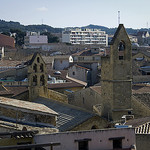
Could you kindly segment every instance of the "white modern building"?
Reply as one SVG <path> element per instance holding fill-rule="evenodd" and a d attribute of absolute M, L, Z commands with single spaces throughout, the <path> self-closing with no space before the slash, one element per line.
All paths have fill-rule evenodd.
<path fill-rule="evenodd" d="M 102 31 L 98 29 L 83 29 L 77 28 L 75 29 L 67 30 L 62 32 L 62 42 L 74 44 L 96 44 L 104 46 L 107 46 L 108 44 L 108 35 L 104 32 L 106 31 Z"/>
<path fill-rule="evenodd" d="M 46 35 L 40 35 L 40 32 L 36 33 L 37 32 L 29 32 L 29 30 L 26 34 L 25 38 L 24 39 L 24 43 L 25 45 L 36 44 L 47 44 L 48 43 L 48 39 Z"/>

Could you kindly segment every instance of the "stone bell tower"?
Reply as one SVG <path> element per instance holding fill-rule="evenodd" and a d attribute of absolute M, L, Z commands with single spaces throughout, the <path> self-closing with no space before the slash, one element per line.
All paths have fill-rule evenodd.
<path fill-rule="evenodd" d="M 102 115 L 109 119 L 114 121 L 116 120 L 120 120 L 123 115 L 127 115 L 131 113 L 132 109 L 131 108 L 131 96 L 132 92 L 131 88 L 132 74 L 132 54 L 131 43 L 129 38 L 123 25 L 124 24 L 120 24 L 112 40 L 112 42 L 110 48 L 110 54 L 111 55 L 102 57 L 101 80 L 102 86 L 103 110 Z"/>
<path fill-rule="evenodd" d="M 47 80 L 46 67 L 45 63 L 42 58 L 40 54 L 39 53 L 35 53 L 32 58 L 29 62 L 28 67 L 28 82 L 29 96 L 29 100 L 31 101 L 39 96 L 46 95 L 47 95 L 47 89 L 48 91 L 47 84 Z"/>

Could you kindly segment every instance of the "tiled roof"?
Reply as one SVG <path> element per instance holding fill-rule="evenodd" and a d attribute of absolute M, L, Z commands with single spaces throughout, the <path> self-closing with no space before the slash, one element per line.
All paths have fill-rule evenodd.
<path fill-rule="evenodd" d="M 62 70 L 60 75 L 56 75 L 54 74 L 55 70 L 48 70 L 48 74 L 50 74 L 52 78 L 53 77 L 54 77 L 62 79 L 68 81 L 64 83 L 49 84 L 48 83 L 48 88 L 51 89 L 62 88 L 77 87 L 83 87 L 86 85 L 81 81 L 80 83 L 78 79 L 78 81 L 72 80 L 70 79 L 72 78 L 67 78 L 67 71 L 66 70 Z"/>
<path fill-rule="evenodd" d="M 49 108 L 44 105 L 30 102 L 20 100 L 12 99 L 8 98 L 0 97 L 0 103 L 1 107 L 6 106 L 8 106 L 14 108 L 21 109 L 25 111 L 30 111 L 40 114 L 42 113 L 43 115 L 43 113 L 49 115 L 58 115 L 56 112 Z"/>
<path fill-rule="evenodd" d="M 5 36 L 7 35 L 0 34 L 0 46 L 2 46 L 10 48 L 15 48 L 15 41 L 13 37 Z"/>
<path fill-rule="evenodd" d="M 28 91 L 28 87 L 22 86 L 8 86 L 10 87 L 6 86 L 6 88 L 10 91 L 11 91 L 12 94 L 13 92 L 13 96 L 11 97 L 14 97 Z"/>
<path fill-rule="evenodd" d="M 56 128 L 57 128 L 61 131 L 65 131 L 70 130 L 82 123 L 86 121 L 92 117 L 97 115 L 87 111 L 71 105 L 62 103 L 57 101 L 52 100 L 40 97 L 36 99 L 35 98 L 34 102 L 40 103 L 45 105 L 51 109 L 55 111 L 59 114 L 58 118 L 56 122 Z"/>
<path fill-rule="evenodd" d="M 83 84 L 72 81 L 71 82 L 59 83 L 52 84 L 48 84 L 48 88 L 50 89 L 54 89 L 65 88 L 78 87 L 82 87 L 86 86 L 84 85 Z M 69 80 L 69 79 L 68 78 L 68 80 Z"/>
<path fill-rule="evenodd" d="M 104 55 L 104 52 L 92 53 L 90 49 L 86 50 L 83 50 L 79 52 L 72 54 L 72 56 L 87 56 L 100 55 Z"/>
<path fill-rule="evenodd" d="M 137 127 L 144 124 L 144 123 L 149 122 L 150 122 L 150 117 L 147 117 L 143 118 L 133 119 L 126 122 L 126 125 L 132 125 L 132 127 Z"/>
<path fill-rule="evenodd" d="M 150 76 L 148 75 L 140 75 L 136 76 L 133 76 L 133 83 L 145 83 L 149 82 L 150 84 Z"/>
<path fill-rule="evenodd" d="M 89 52 L 91 50 L 82 50 L 82 51 L 72 54 L 74 56 L 80 56 L 84 54 Z"/>
<path fill-rule="evenodd" d="M 150 85 L 142 84 L 136 84 L 132 86 L 132 92 L 133 94 L 138 93 L 139 94 L 146 93 L 150 93 Z"/>
<path fill-rule="evenodd" d="M 45 56 L 42 56 L 43 59 L 46 64 L 52 63 L 54 61 L 54 57 L 47 56 L 49 57 Z"/>
<path fill-rule="evenodd" d="M 90 70 L 89 68 L 83 67 L 79 65 L 75 64 L 75 66 L 83 69 Z"/>
<path fill-rule="evenodd" d="M 0 63 L 0 67 L 13 67 L 17 66 L 17 65 L 22 63 L 22 61 L 18 61 L 6 60 L 1 60 Z"/>
<path fill-rule="evenodd" d="M 13 92 L 7 89 L 5 86 L 1 85 L 0 86 L 0 96 L 11 95 L 13 95 Z"/>

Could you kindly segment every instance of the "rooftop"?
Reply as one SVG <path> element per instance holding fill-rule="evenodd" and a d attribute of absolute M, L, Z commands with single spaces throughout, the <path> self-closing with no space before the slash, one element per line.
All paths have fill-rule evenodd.
<path fill-rule="evenodd" d="M 10 107 L 13 109 L 16 109 L 27 112 L 28 111 L 40 114 L 53 115 L 58 115 L 58 113 L 57 113 L 51 109 L 47 107 L 44 105 L 31 102 L 30 102 L 19 100 L 8 98 L 0 97 L 0 105 L 1 107 L 5 106 Z"/>
<path fill-rule="evenodd" d="M 13 130 L 18 131 L 23 131 L 21 130 L 25 127 L 27 130 L 28 131 L 36 130 L 40 133 L 38 134 L 47 134 L 57 132 L 59 131 L 55 128 L 43 127 L 41 127 L 31 126 L 23 124 L 16 123 L 18 124 L 15 123 L 6 121 L 0 120 L 0 127 L 2 128 L 9 129 L 11 131 L 15 131 Z"/>
<path fill-rule="evenodd" d="M 54 77 L 65 80 L 67 81 L 64 83 L 58 83 L 52 84 L 48 84 L 48 88 L 51 89 L 62 88 L 77 87 L 82 87 L 86 86 L 85 83 L 85 82 L 80 81 L 73 78 L 67 77 L 67 71 L 66 70 L 62 70 L 60 75 L 58 75 L 54 74 L 55 70 L 49 70 L 48 73 L 49 75 L 50 73 L 51 77 Z"/>
<path fill-rule="evenodd" d="M 9 48 L 15 48 L 15 41 L 13 37 L 8 36 L 1 34 L 0 35 L 0 46 L 3 46 Z"/>
<path fill-rule="evenodd" d="M 17 65 L 22 63 L 22 61 L 18 61 L 8 60 L 1 60 L 0 63 L 0 68 L 9 67 L 16 67 Z"/>
<path fill-rule="evenodd" d="M 84 122 L 94 116 L 96 116 L 95 114 L 82 109 L 68 104 L 66 104 L 56 101 L 53 100 L 40 97 L 36 99 L 35 98 L 34 102 L 40 103 L 45 105 L 51 109 L 52 109 L 57 112 L 58 112 L 59 115 L 57 120 L 56 123 L 56 128 L 57 128 L 61 131 L 71 130 L 72 129 L 78 125 Z"/>
<path fill-rule="evenodd" d="M 137 127 L 144 124 L 148 122 L 150 122 L 150 117 L 144 117 L 146 118 L 141 118 L 129 120 L 127 123 L 126 121 L 126 125 L 132 125 L 132 127 Z"/>

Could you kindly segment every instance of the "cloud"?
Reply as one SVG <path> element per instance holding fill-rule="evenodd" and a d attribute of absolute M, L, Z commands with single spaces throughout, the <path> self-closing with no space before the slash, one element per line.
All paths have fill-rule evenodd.
<path fill-rule="evenodd" d="M 37 8 L 38 11 L 42 11 L 43 12 L 48 11 L 48 8 L 47 8 L 43 6 L 44 7 Z"/>

